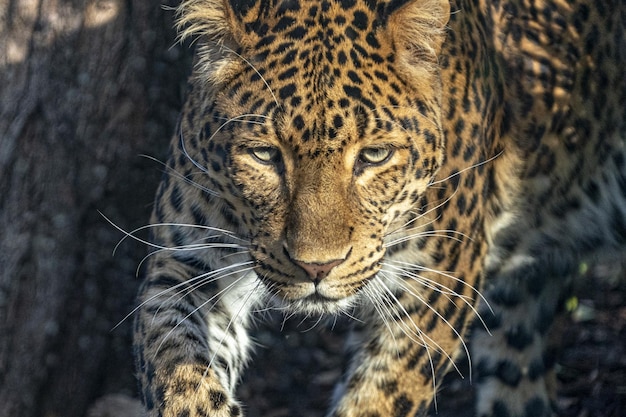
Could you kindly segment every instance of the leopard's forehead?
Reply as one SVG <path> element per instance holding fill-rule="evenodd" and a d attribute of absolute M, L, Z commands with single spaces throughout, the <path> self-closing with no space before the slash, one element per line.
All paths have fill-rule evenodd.
<path fill-rule="evenodd" d="M 267 44 L 274 41 L 273 36 L 281 36 L 285 38 L 310 40 L 314 38 L 323 39 L 330 45 L 334 43 L 341 43 L 341 34 L 345 35 L 352 40 L 362 35 L 367 36 L 376 36 L 372 32 L 378 27 L 386 24 L 388 17 L 403 6 L 411 2 L 411 0 L 393 0 L 389 1 L 347 0 L 318 1 L 312 0 L 268 0 L 237 1 L 231 0 L 232 13 L 247 26 L 245 30 L 253 32 L 262 37 Z"/>
<path fill-rule="evenodd" d="M 385 29 L 388 22 L 388 16 L 404 5 L 402 1 L 386 2 L 349 1 L 330 1 L 234 2 L 233 7 L 246 32 L 246 36 L 254 42 L 236 51 L 241 60 L 241 71 L 223 87 L 223 94 L 228 96 L 228 101 L 220 97 L 219 102 L 228 104 L 229 118 L 247 114 L 260 116 L 250 118 L 246 128 L 262 135 L 269 130 L 283 142 L 297 142 L 300 147 L 316 147 L 309 152 L 323 152 L 349 142 L 362 140 L 366 135 L 371 142 L 393 132 L 414 133 L 420 130 L 419 115 L 428 118 L 429 106 L 396 69 L 396 45 Z"/>

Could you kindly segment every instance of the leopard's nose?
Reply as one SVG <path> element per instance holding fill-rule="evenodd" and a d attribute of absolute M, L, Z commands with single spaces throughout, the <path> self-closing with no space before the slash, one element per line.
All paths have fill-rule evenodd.
<path fill-rule="evenodd" d="M 313 283 L 317 285 L 322 280 L 328 276 L 333 269 L 343 263 L 349 256 L 352 250 L 351 247 L 344 251 L 340 252 L 334 256 L 328 254 L 320 256 L 320 252 L 307 254 L 290 251 L 286 242 L 283 242 L 283 247 L 284 253 L 289 259 L 289 260 L 302 269 Z M 331 258 L 327 260 L 323 258 Z"/>
<path fill-rule="evenodd" d="M 341 259 L 337 259 L 322 263 L 318 262 L 305 262 L 297 260 L 293 260 L 293 262 L 302 268 L 307 274 L 312 281 L 317 284 L 327 276 L 331 271 L 331 270 L 345 261 L 345 258 Z"/>

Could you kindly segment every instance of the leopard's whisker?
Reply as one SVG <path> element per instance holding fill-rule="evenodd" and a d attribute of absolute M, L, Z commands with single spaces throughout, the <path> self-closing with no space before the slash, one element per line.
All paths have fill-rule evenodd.
<path fill-rule="evenodd" d="M 444 355 L 462 379 L 463 375 L 451 355 L 438 343 L 419 328 L 399 299 L 388 289 L 390 295 L 400 310 L 413 326 L 413 329 L 409 328 L 407 323 L 407 330 L 419 337 L 426 343 L 426 339 L 431 343 L 424 347 L 428 350 L 428 346 L 435 347 L 436 351 Z M 383 272 L 382 275 L 388 280 L 393 281 L 405 292 L 418 300 L 431 311 L 449 327 L 457 337 L 461 343 L 469 360 L 469 349 L 459 331 L 440 313 L 425 299 L 404 283 Z M 432 362 L 432 357 L 429 356 L 431 363 L 431 370 L 435 379 L 434 370 Z M 470 381 L 471 379 L 471 370 L 470 372 Z M 434 385 L 436 388 L 436 381 Z M 408 336 L 410 335 L 405 332 Z"/>
<path fill-rule="evenodd" d="M 195 280 L 202 279 L 208 276 L 219 274 L 230 269 L 238 268 L 244 265 L 241 264 L 233 264 L 211 271 L 205 273 L 188 279 L 183 281 L 156 294 L 148 298 L 143 301 L 132 310 L 111 329 L 114 330 L 119 327 L 122 323 L 128 319 L 139 310 L 146 305 L 151 302 L 158 298 L 162 297 L 166 293 L 178 289 L 187 285 Z"/>
<path fill-rule="evenodd" d="M 245 267 L 247 268 L 238 269 L 231 271 L 223 271 L 227 267 L 221 268 L 222 271 L 217 270 L 204 273 L 184 281 L 185 287 L 174 293 L 164 300 L 163 304 L 174 299 L 174 298 L 178 296 L 180 297 L 174 302 L 177 303 L 193 292 L 205 286 L 232 276 L 242 274 L 254 270 L 254 266 L 247 266 L 255 264 L 253 261 L 249 261 L 227 266 L 230 269 Z M 161 311 L 161 306 L 155 310 L 154 317 Z M 169 290 L 165 290 L 159 294 L 163 295 Z"/>
<path fill-rule="evenodd" d="M 436 285 L 440 285 L 448 290 L 449 288 L 440 283 L 422 276 L 410 271 L 415 269 L 440 275 L 455 282 L 459 283 L 468 288 L 479 297 L 481 301 L 485 304 L 492 313 L 495 313 L 488 301 L 476 287 L 457 277 L 448 272 L 437 270 L 420 265 L 417 265 L 402 261 L 392 260 L 386 260 L 385 264 L 389 267 L 403 271 L 404 274 L 413 274 L 420 279 L 426 280 Z M 482 318 L 478 315 L 478 316 L 482 323 Z M 489 329 L 485 327 L 489 333 Z M 474 308 L 474 305 L 469 306 Z M 475 310 L 474 310 L 477 314 L 479 313 Z"/>
<path fill-rule="evenodd" d="M 504 150 L 502 150 L 490 158 L 485 160 L 464 168 L 451 174 L 447 177 L 439 180 L 434 181 L 434 176 L 433 179 L 429 184 L 429 188 L 430 187 L 437 184 L 444 183 L 456 176 L 460 175 L 465 172 L 479 167 L 487 164 L 493 161 L 499 157 L 504 154 Z"/>
<path fill-rule="evenodd" d="M 454 236 L 450 236 L 450 234 L 458 234 L 464 237 L 468 236 L 464 234 L 453 230 L 438 230 L 434 231 L 428 231 L 420 232 L 404 236 L 396 239 L 392 241 L 386 242 L 383 245 L 385 248 L 400 244 L 409 241 L 426 237 L 439 237 L 453 240 L 459 242 L 463 242 L 463 240 L 459 238 Z"/>
<path fill-rule="evenodd" d="M 220 259 L 223 259 L 227 257 L 238 256 L 249 254 L 249 248 L 245 246 L 238 247 L 233 244 L 229 244 L 211 243 L 211 247 L 204 247 L 199 244 L 198 248 L 191 249 L 187 248 L 187 244 L 180 247 L 182 252 L 187 251 L 185 250 L 197 251 L 209 249 L 228 249 L 229 251 L 236 250 L 236 251 L 223 255 Z M 136 274 L 137 278 L 140 274 L 141 267 L 148 261 L 148 259 L 161 253 L 170 251 L 178 249 L 177 247 L 168 247 L 166 248 L 156 249 L 151 251 L 147 254 L 140 260 L 136 269 Z"/>
<path fill-rule="evenodd" d="M 315 321 L 315 322 L 308 327 L 302 330 L 300 331 L 304 333 L 305 333 L 310 331 L 314 329 L 324 320 L 324 316 L 320 314 Z M 300 325 L 304 324 L 305 320 L 308 321 L 308 320 L 311 316 L 312 315 L 308 314 L 303 319 L 296 327 L 300 328 Z"/>
<path fill-rule="evenodd" d="M 381 284 L 380 280 L 373 279 L 370 284 L 376 286 L 380 291 L 370 291 L 368 286 L 366 286 L 369 296 L 368 298 L 372 300 L 372 305 L 375 309 L 380 319 L 384 324 L 393 340 L 397 356 L 400 352 L 400 347 L 397 340 L 390 323 L 390 319 L 393 315 L 390 308 L 390 303 L 383 295 L 387 291 L 383 288 L 381 292 Z"/>
<path fill-rule="evenodd" d="M 386 237 L 391 235 L 397 233 L 403 232 L 408 225 L 418 220 L 422 219 L 431 213 L 444 206 L 457 194 L 458 188 L 457 188 L 446 198 L 443 201 L 439 202 L 433 207 L 427 210 L 423 213 L 420 213 L 410 220 L 403 225 L 391 231 L 386 233 Z M 424 227 L 434 222 L 439 219 L 439 215 L 433 219 L 417 227 Z"/>
<path fill-rule="evenodd" d="M 157 159 L 157 158 L 145 154 L 139 155 L 148 159 L 158 163 L 165 168 L 162 172 L 167 173 L 175 178 L 195 187 L 208 194 L 216 197 L 220 197 L 220 193 L 214 190 L 208 188 L 190 179 L 190 177 L 182 174 L 177 171 L 166 163 Z"/>
<path fill-rule="evenodd" d="M 234 50 L 223 44 L 220 46 L 237 57 L 247 64 L 258 76 L 260 78 L 271 95 L 275 103 L 279 108 L 281 105 L 274 93 L 271 87 L 267 81 L 254 65 L 250 61 Z"/>
<path fill-rule="evenodd" d="M 451 362 L 452 360 L 451 356 L 433 339 L 420 329 L 401 302 L 389 287 L 385 284 L 383 280 L 379 279 L 379 284 L 391 298 L 394 302 L 394 304 L 398 306 L 403 315 L 407 318 L 412 325 L 410 328 L 407 324 L 403 324 L 407 331 L 421 338 L 428 339 L 437 350 L 446 356 Z M 400 280 L 396 280 L 382 270 L 381 275 L 389 281 L 394 281 L 394 284 L 407 293 L 416 298 L 429 309 L 434 312 L 451 327 L 454 332 L 455 329 L 448 322 L 443 319 L 423 297 L 416 293 Z M 416 339 L 412 341 L 419 343 Z M 410 335 L 405 332 L 408 337 Z"/>
<path fill-rule="evenodd" d="M 201 303 L 196 307 L 181 320 L 169 330 L 167 334 L 163 337 L 157 348 L 155 352 L 155 356 L 157 355 L 160 349 L 171 334 L 187 319 L 211 303 L 212 303 L 208 311 L 211 311 L 220 300 L 223 295 L 233 288 L 244 279 L 246 278 L 246 274 L 241 274 L 239 277 L 225 287 L 218 291 L 206 300 Z M 191 280 L 198 278 L 197 276 Z M 252 294 L 247 295 L 250 297 Z M 200 277 L 205 274 L 201 274 Z M 226 329 L 226 333 L 228 329 Z"/>
<path fill-rule="evenodd" d="M 441 283 L 406 269 L 397 268 L 401 270 L 400 275 L 404 277 L 408 278 L 425 287 L 438 292 L 445 296 L 449 300 L 452 302 L 451 296 L 457 298 L 463 301 L 472 311 L 484 326 L 487 332 L 490 332 L 476 307 L 475 299 L 458 293 L 445 285 Z M 464 281 L 456 279 L 456 280 L 472 290 L 482 299 L 484 298 L 481 293 L 475 290 L 471 285 L 467 285 Z M 448 276 L 443 273 L 434 270 L 430 270 L 431 272 L 439 274 L 443 276 Z M 396 269 L 391 265 L 387 264 L 387 266 Z"/>
<path fill-rule="evenodd" d="M 385 307 L 385 314 L 390 318 L 386 319 L 391 323 L 392 321 L 412 342 L 426 348 L 428 345 L 422 331 L 413 320 L 410 316 L 405 315 L 402 310 L 402 306 L 398 304 L 397 298 L 391 289 L 385 284 L 383 280 L 378 277 L 371 282 L 378 287 L 380 300 Z M 401 312 L 414 326 L 410 326 L 401 319 Z M 385 277 L 385 273 L 383 271 L 381 276 Z M 387 293 L 388 297 L 382 295 Z M 397 306 L 401 309 L 398 311 Z"/>
<path fill-rule="evenodd" d="M 346 316 L 347 317 L 351 320 L 356 323 L 363 323 L 364 321 L 356 316 L 354 313 L 354 311 L 355 306 L 345 306 L 347 307 L 341 309 L 339 313 Z M 339 314 L 338 314 L 334 316 L 335 321 Z M 351 313 L 350 310 L 353 310 Z"/>
<path fill-rule="evenodd" d="M 456 365 L 448 353 L 435 341 L 422 331 L 412 318 L 406 309 L 387 285 L 379 278 L 380 283 L 399 309 L 399 310 L 409 322 L 406 324 L 404 320 L 400 320 L 400 322 L 404 326 L 400 327 L 404 334 L 417 344 L 423 347 L 427 355 L 430 366 L 431 372 L 433 392 L 433 403 L 436 410 L 437 408 L 436 388 L 437 386 L 434 362 L 430 350 L 434 346 L 436 350 L 446 356 L 451 362 L 456 369 Z M 431 306 L 426 303 L 425 305 L 432 311 Z M 412 335 L 417 336 L 420 340 L 414 339 Z M 412 324 L 413 328 L 408 327 L 409 323 Z M 432 343 L 432 347 L 427 341 L 427 340 Z M 385 276 L 384 271 L 381 275 Z"/>
<path fill-rule="evenodd" d="M 116 229 L 125 235 L 121 238 L 116 245 L 113 251 L 113 255 L 126 238 L 130 238 L 138 242 L 157 249 L 169 250 L 173 250 L 173 248 L 157 244 L 136 236 L 136 234 L 142 231 L 162 227 L 173 227 L 197 229 L 215 232 L 219 233 L 219 235 L 212 236 L 210 235 L 203 238 L 209 239 L 224 236 L 245 242 L 249 242 L 250 240 L 238 237 L 236 233 L 223 229 L 210 226 L 193 224 L 169 222 L 154 223 L 142 226 L 129 231 L 127 231 L 112 221 L 105 215 L 99 211 L 99 214 Z"/>

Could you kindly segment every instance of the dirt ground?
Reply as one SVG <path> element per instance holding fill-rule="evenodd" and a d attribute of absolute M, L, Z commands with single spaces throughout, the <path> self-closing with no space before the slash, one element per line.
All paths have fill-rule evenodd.
<path fill-rule="evenodd" d="M 577 293 L 578 297 L 571 301 L 578 307 L 563 320 L 563 349 L 557 368 L 560 417 L 626 417 L 626 284 L 623 268 L 599 265 L 585 272 L 585 283 Z M 258 327 L 256 334 L 258 348 L 239 390 L 239 396 L 246 406 L 246 417 L 323 417 L 331 397 L 333 384 L 339 379 L 342 367 L 342 344 L 349 326 L 343 322 L 336 323 L 331 329 L 319 324 L 312 329 L 311 324 L 292 319 L 284 323 L 277 319 Z M 438 409 L 430 411 L 432 416 L 469 417 L 473 415 L 473 394 L 471 384 L 454 373 L 447 376 L 438 397 Z"/>

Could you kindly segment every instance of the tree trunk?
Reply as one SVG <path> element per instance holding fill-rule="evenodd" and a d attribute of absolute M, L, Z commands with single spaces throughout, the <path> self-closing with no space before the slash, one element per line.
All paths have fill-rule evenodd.
<path fill-rule="evenodd" d="M 84 417 L 87 407 L 96 397 L 109 392 L 135 393 L 130 338 L 132 318 L 123 320 L 132 308 L 138 281 L 134 271 L 145 253 L 145 246 L 127 238 L 113 255 L 114 246 L 124 235 L 107 222 L 99 212 L 126 230 L 146 225 L 162 166 L 141 154 L 163 160 L 181 102 L 188 57 L 174 42 L 171 11 L 163 10 L 160 2 L 136 0 L 0 0 L 0 416 Z"/>

